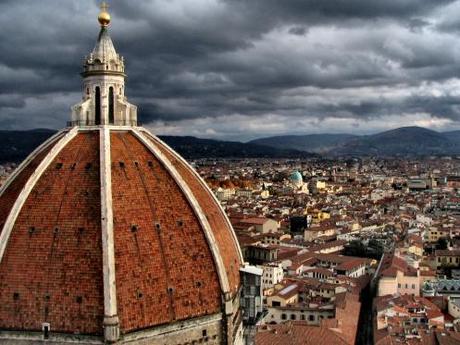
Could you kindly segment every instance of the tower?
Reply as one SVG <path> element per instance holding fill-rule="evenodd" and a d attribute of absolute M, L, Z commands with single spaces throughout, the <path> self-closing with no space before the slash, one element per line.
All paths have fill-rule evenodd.
<path fill-rule="evenodd" d="M 240 269 L 244 264 L 236 236 L 228 219 L 213 194 L 195 170 L 181 157 L 157 137 L 137 125 L 136 108 L 124 98 L 125 62 L 116 52 L 108 33 L 110 16 L 104 5 L 98 19 L 101 26 L 96 48 L 85 60 L 83 74 L 83 101 L 72 108 L 72 118 L 67 127 L 48 139 L 26 158 L 0 189 L 0 344 L 25 345 L 37 344 L 45 340 L 55 344 L 100 344 L 104 343 L 149 345 L 162 344 L 180 345 L 188 343 L 227 344 L 242 344 L 243 329 L 240 304 L 241 286 Z"/>
<path fill-rule="evenodd" d="M 111 125 L 124 126 L 137 125 L 137 107 L 127 102 L 125 95 L 125 80 L 126 76 L 125 71 L 124 58 L 117 53 L 109 34 L 109 27 L 111 18 L 108 12 L 106 3 L 102 3 L 100 12 L 98 19 L 100 26 L 100 32 L 95 46 L 93 50 L 84 60 L 82 76 L 83 76 L 83 90 L 82 101 L 76 105 L 72 107 L 72 117 L 70 125 Z"/>

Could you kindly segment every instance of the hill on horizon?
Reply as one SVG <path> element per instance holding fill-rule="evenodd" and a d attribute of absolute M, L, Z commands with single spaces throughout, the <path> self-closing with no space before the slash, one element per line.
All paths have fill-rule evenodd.
<path fill-rule="evenodd" d="M 284 148 L 286 149 L 295 147 L 296 149 L 304 151 L 310 150 L 310 152 L 323 153 L 328 152 L 358 137 L 357 135 L 347 134 L 335 134 L 325 133 L 323 134 L 291 135 L 267 137 L 265 138 L 261 138 L 249 141 L 249 143 L 274 147 Z"/>
<path fill-rule="evenodd" d="M 440 132 L 421 127 L 412 126 L 410 127 L 402 127 L 370 135 L 332 134 L 321 134 L 276 136 L 256 139 L 248 142 L 250 143 L 269 146 L 275 148 L 281 147 L 285 149 L 294 148 L 298 149 L 330 156 L 362 156 L 377 155 L 386 156 L 409 155 L 427 155 L 460 154 L 460 131 Z"/>

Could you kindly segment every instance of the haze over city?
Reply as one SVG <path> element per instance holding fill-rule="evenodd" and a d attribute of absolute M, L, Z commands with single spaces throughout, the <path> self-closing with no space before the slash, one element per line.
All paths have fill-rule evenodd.
<path fill-rule="evenodd" d="M 116 48 L 124 53 L 130 71 L 127 94 L 139 107 L 139 120 L 157 134 L 186 135 L 219 139 L 248 140 L 270 135 L 314 133 L 338 133 L 367 134 L 403 126 L 415 125 L 441 131 L 460 128 L 460 60 L 459 29 L 460 1 L 396 0 L 373 2 L 362 0 L 340 1 L 215 0 L 129 1 L 114 0 L 109 3 L 115 20 L 112 32 Z M 79 100 L 81 53 L 91 50 L 98 29 L 91 24 L 98 5 L 97 1 L 8 1 L 0 2 L 0 129 L 61 128 L 67 119 L 69 105 Z"/>

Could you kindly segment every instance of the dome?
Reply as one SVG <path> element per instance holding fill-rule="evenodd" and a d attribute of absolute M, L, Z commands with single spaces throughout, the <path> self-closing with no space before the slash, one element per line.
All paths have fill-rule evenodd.
<path fill-rule="evenodd" d="M 187 320 L 221 314 L 226 300 L 235 300 L 240 286 L 239 270 L 242 260 L 239 247 L 229 221 L 211 192 L 196 172 L 176 152 L 143 128 L 119 129 L 92 129 L 73 127 L 60 132 L 41 146 L 25 160 L 0 191 L 0 330 L 40 331 L 45 323 L 56 333 L 100 336 L 104 333 L 105 300 L 112 292 L 121 335 Z"/>
<path fill-rule="evenodd" d="M 292 174 L 290 176 L 290 181 L 293 183 L 302 183 L 303 181 L 303 180 L 302 176 L 300 172 L 296 170 L 297 171 L 292 172 Z"/>

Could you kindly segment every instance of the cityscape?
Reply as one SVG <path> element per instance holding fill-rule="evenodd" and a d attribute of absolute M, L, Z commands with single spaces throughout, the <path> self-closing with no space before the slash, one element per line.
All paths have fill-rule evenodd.
<path fill-rule="evenodd" d="M 141 5 L 91 1 L 92 25 L 100 32 L 89 39 L 97 42 L 89 51 L 76 51 L 83 59 L 80 90 L 61 126 L 47 128 L 7 125 L 0 132 L 0 321 L 0 345 L 83 344 L 194 345 L 199 344 L 257 345 L 460 345 L 460 134 L 453 114 L 443 125 L 425 126 L 426 120 L 393 122 L 365 131 L 348 132 L 351 127 L 338 128 L 330 133 L 293 131 L 244 132 L 216 138 L 217 131 L 185 132 L 188 125 L 178 118 L 176 126 L 148 120 L 142 99 L 129 90 L 127 75 L 143 73 L 142 65 L 121 56 L 130 44 L 117 45 L 116 33 L 117 18 L 112 8 Z M 295 27 L 290 35 L 306 36 L 309 28 Z M 215 76 L 204 79 L 208 83 L 216 83 Z M 0 123 L 15 122 L 6 116 Z M 192 82 L 190 75 L 179 82 Z M 164 129 L 157 133 L 155 123 Z"/>

